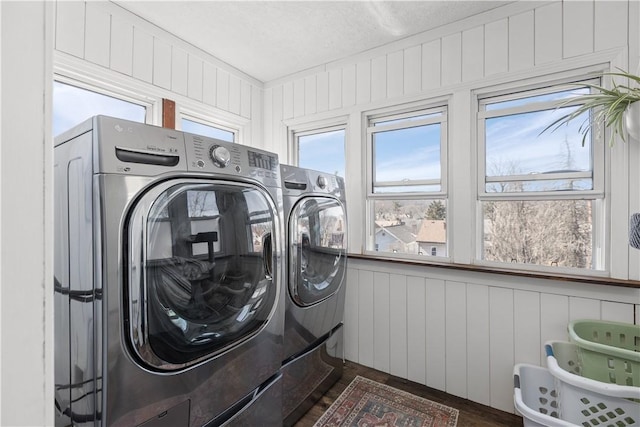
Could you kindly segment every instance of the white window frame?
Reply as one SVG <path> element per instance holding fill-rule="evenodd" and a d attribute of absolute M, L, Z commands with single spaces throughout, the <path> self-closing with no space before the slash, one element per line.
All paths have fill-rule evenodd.
<path fill-rule="evenodd" d="M 196 113 L 188 109 L 180 108 L 179 114 L 177 114 L 176 129 L 182 130 L 182 119 L 188 120 L 205 126 L 212 127 L 229 132 L 233 134 L 233 143 L 239 143 L 241 132 L 241 126 L 237 124 L 235 125 L 227 122 L 214 120 L 205 117 L 201 114 Z"/>
<path fill-rule="evenodd" d="M 53 77 L 53 81 L 75 87 L 102 95 L 120 100 L 141 106 L 145 108 L 145 124 L 153 124 L 155 108 L 158 103 L 157 99 L 134 94 L 129 91 L 114 87 L 111 85 L 94 82 L 87 82 L 84 80 L 66 76 L 67 75 L 55 73 Z"/>
<path fill-rule="evenodd" d="M 293 125 L 288 126 L 288 160 L 289 164 L 299 166 L 299 138 L 306 136 L 336 131 L 340 130 L 344 130 L 345 136 L 344 144 L 345 174 L 348 162 L 347 157 L 348 125 L 348 117 L 342 116 L 323 120 Z"/>
<path fill-rule="evenodd" d="M 605 131 L 598 135 L 593 133 L 591 143 L 592 173 L 582 172 L 547 174 L 516 175 L 493 177 L 486 177 L 486 161 L 485 120 L 489 118 L 556 108 L 559 101 L 538 102 L 524 106 L 488 111 L 482 106 L 499 102 L 530 97 L 547 93 L 576 89 L 575 83 L 599 83 L 592 68 L 588 70 L 578 70 L 567 75 L 549 77 L 529 84 L 520 82 L 502 85 L 497 89 L 485 89 L 474 94 L 477 110 L 477 162 L 476 242 L 473 263 L 493 268 L 593 276 L 608 276 L 609 263 L 607 239 L 610 234 L 606 221 L 609 217 L 610 201 L 606 194 L 606 179 L 607 169 L 605 147 L 606 149 Z M 592 251 L 592 263 L 599 268 L 555 267 L 542 265 L 489 261 L 483 259 L 484 234 L 482 203 L 488 201 L 552 201 L 554 200 L 591 200 L 593 204 Z M 499 193 L 486 191 L 486 184 L 491 182 L 542 181 L 557 179 L 579 179 L 591 176 L 594 187 L 590 190 L 562 191 L 538 191 Z M 577 96 L 574 102 L 566 102 L 566 106 L 582 104 Z"/>
<path fill-rule="evenodd" d="M 450 196 L 448 192 L 448 116 L 451 108 L 448 96 L 425 103 L 421 103 L 382 109 L 363 113 L 364 139 L 366 158 L 366 169 L 365 231 L 364 254 L 381 257 L 426 261 L 425 257 L 415 254 L 380 252 L 368 248 L 375 248 L 375 222 L 374 202 L 381 200 L 445 200 L 447 208 L 445 221 L 449 222 L 452 217 L 450 211 Z M 399 181 L 376 182 L 374 169 L 375 157 L 373 142 L 373 137 L 375 133 L 441 123 L 440 136 L 441 140 L 440 149 L 440 180 L 428 180 L 412 181 L 412 186 L 435 185 L 440 184 L 440 191 L 418 191 L 379 193 L 374 193 L 374 186 L 401 186 L 407 183 Z M 447 227 L 446 236 L 447 256 L 428 256 L 429 261 L 448 262 L 452 260 L 450 227 Z M 376 123 L 386 122 L 418 116 L 429 115 L 440 112 L 440 116 L 430 117 L 422 119 L 376 126 Z"/>

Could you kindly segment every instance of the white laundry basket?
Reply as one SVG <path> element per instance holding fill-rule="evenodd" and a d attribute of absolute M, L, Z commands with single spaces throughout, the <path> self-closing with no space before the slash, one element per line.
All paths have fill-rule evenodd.
<path fill-rule="evenodd" d="M 516 409 L 523 417 L 523 423 L 524 427 L 580 427 L 575 424 L 559 419 L 558 404 L 558 398 L 555 386 L 555 377 L 546 369 L 538 366 L 526 364 L 516 364 L 514 368 L 514 404 Z"/>
<path fill-rule="evenodd" d="M 581 368 L 577 362 L 578 358 L 576 344 L 560 341 L 550 341 L 545 344 L 548 370 L 555 380 L 555 389 L 557 393 L 558 413 L 561 419 L 578 424 L 585 427 L 596 426 L 614 426 L 619 427 L 640 426 L 640 387 L 611 384 L 583 377 L 579 375 Z"/>

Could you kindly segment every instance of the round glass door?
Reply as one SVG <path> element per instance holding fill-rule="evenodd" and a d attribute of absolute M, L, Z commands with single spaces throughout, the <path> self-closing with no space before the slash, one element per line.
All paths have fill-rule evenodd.
<path fill-rule="evenodd" d="M 344 208 L 336 199 L 324 197 L 310 197 L 302 199 L 297 203 L 292 212 L 289 226 L 290 244 L 290 278 L 289 287 L 292 298 L 298 305 L 307 306 L 317 303 L 333 295 L 339 288 L 344 278 L 346 263 L 346 216 Z"/>
<path fill-rule="evenodd" d="M 272 273 L 276 254 L 274 238 L 276 210 L 268 195 L 257 187 L 236 183 L 202 183 L 190 181 L 174 181 L 155 187 L 144 195 L 130 217 L 129 248 L 129 327 L 132 344 L 138 357 L 154 368 L 169 370 L 188 366 L 213 356 L 252 337 L 267 323 L 275 306 L 278 289 Z"/>

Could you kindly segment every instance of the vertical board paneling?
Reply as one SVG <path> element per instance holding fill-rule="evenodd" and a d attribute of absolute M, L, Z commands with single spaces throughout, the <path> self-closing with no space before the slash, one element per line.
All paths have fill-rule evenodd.
<path fill-rule="evenodd" d="M 294 101 L 293 82 L 288 82 L 283 84 L 283 119 L 289 119 L 293 117 L 294 113 Z"/>
<path fill-rule="evenodd" d="M 85 2 L 77 1 L 58 1 L 56 4 L 56 31 L 55 48 L 63 52 L 82 58 L 84 53 L 85 27 Z"/>
<path fill-rule="evenodd" d="M 563 5 L 563 52 L 564 58 L 568 58 L 593 52 L 594 20 L 593 12 L 594 7 L 592 1 L 566 1 L 562 3 Z"/>
<path fill-rule="evenodd" d="M 461 33 L 456 33 L 442 38 L 442 85 L 445 86 L 460 83 L 462 74 L 462 38 Z"/>
<path fill-rule="evenodd" d="M 132 74 L 134 78 L 150 83 L 153 83 L 153 70 L 154 60 L 153 56 L 154 52 L 154 40 L 152 36 L 136 27 L 134 29 L 133 52 L 133 67 Z"/>
<path fill-rule="evenodd" d="M 557 2 L 540 7 L 535 9 L 534 28 L 535 35 L 534 40 L 535 49 L 534 60 L 536 65 L 562 60 L 562 43 L 558 43 L 562 38 L 562 2 Z"/>
<path fill-rule="evenodd" d="M 342 71 L 342 107 L 349 107 L 355 105 L 356 99 L 356 65 L 352 63 L 351 65 L 345 66 Z"/>
<path fill-rule="evenodd" d="M 357 104 L 361 104 L 368 103 L 371 99 L 371 61 L 364 61 L 356 64 L 356 100 Z"/>
<path fill-rule="evenodd" d="M 387 98 L 399 97 L 403 94 L 404 82 L 403 57 L 404 51 L 397 51 L 387 55 Z"/>
<path fill-rule="evenodd" d="M 171 90 L 182 95 L 187 95 L 188 79 L 188 56 L 187 52 L 174 46 L 172 48 L 171 85 Z"/>
<path fill-rule="evenodd" d="M 513 290 L 504 288 L 490 287 L 490 332 L 489 336 L 491 352 L 490 362 L 491 382 L 491 406 L 509 412 L 513 412 L 513 378 L 512 374 L 514 363 L 514 297 Z"/>
<path fill-rule="evenodd" d="M 446 389 L 446 330 L 445 326 L 446 322 L 445 301 L 446 301 L 445 288 L 445 282 L 438 279 L 426 278 L 426 311 L 425 315 L 426 325 L 426 339 L 428 344 L 426 348 L 426 385 L 433 388 L 443 391 Z"/>
<path fill-rule="evenodd" d="M 121 19 L 114 14 L 111 19 L 111 32 L 110 55 L 110 66 L 112 70 L 120 72 L 127 75 L 132 75 L 133 65 L 133 25 Z"/>
<path fill-rule="evenodd" d="M 217 70 L 215 66 L 209 63 L 205 62 L 203 72 L 203 102 L 210 105 L 215 106 L 217 97 Z"/>
<path fill-rule="evenodd" d="M 345 359 L 353 361 L 359 361 L 358 342 L 359 320 L 359 306 L 358 302 L 359 288 L 359 270 L 348 268 L 346 278 L 345 302 L 344 323 L 344 333 Z"/>
<path fill-rule="evenodd" d="M 373 272 L 361 270 L 359 274 L 358 313 L 358 351 L 359 357 L 358 362 L 363 365 L 369 367 L 373 367 L 374 361 L 374 341 L 375 337 L 374 324 L 374 277 Z"/>
<path fill-rule="evenodd" d="M 621 303 L 606 301 L 602 301 L 601 304 L 602 319 L 604 320 L 620 322 L 624 322 L 634 324 L 634 305 L 630 304 Z"/>
<path fill-rule="evenodd" d="M 407 276 L 407 307 L 406 311 L 407 323 L 407 339 L 408 343 L 407 350 L 408 357 L 407 364 L 408 379 L 421 384 L 426 384 L 426 362 L 425 358 L 426 338 L 425 330 L 426 320 L 425 316 L 426 312 L 425 307 L 425 279 L 421 277 Z"/>
<path fill-rule="evenodd" d="M 484 62 L 485 72 L 485 76 L 508 71 L 508 38 L 509 32 L 507 18 L 487 24 L 485 27 L 485 58 Z"/>
<path fill-rule="evenodd" d="M 188 76 L 187 85 L 188 89 L 187 93 L 190 98 L 202 101 L 203 97 L 203 61 L 199 58 L 193 55 L 188 55 Z"/>
<path fill-rule="evenodd" d="M 230 83 L 230 76 L 229 72 L 217 68 L 216 89 L 216 106 L 224 110 L 228 110 L 229 106 L 230 93 L 229 89 Z"/>
<path fill-rule="evenodd" d="M 240 116 L 247 118 L 252 118 L 252 110 L 254 107 L 252 101 L 253 86 L 249 82 L 242 80 L 241 82 L 240 97 L 241 101 L 240 110 Z M 257 118 L 260 112 L 256 111 L 256 116 Z M 260 127 L 256 128 L 260 130 Z"/>
<path fill-rule="evenodd" d="M 411 95 L 419 93 L 421 89 L 422 62 L 421 51 L 421 45 L 418 45 L 405 49 L 404 54 L 404 63 L 403 67 L 404 71 L 404 93 L 407 95 Z"/>
<path fill-rule="evenodd" d="M 240 78 L 235 75 L 231 74 L 229 76 L 229 98 L 228 111 L 234 114 L 238 115 L 240 114 L 241 96 L 241 82 Z"/>
<path fill-rule="evenodd" d="M 285 162 L 288 160 L 286 156 L 287 152 L 288 152 L 286 138 L 282 142 L 282 134 L 287 131 L 283 129 L 284 91 L 284 86 L 278 86 L 274 88 L 272 97 L 273 101 L 273 110 L 272 146 L 277 152 L 281 154 L 280 162 Z"/>
<path fill-rule="evenodd" d="M 484 74 L 484 28 L 483 26 L 464 31 L 462 34 L 462 80 L 466 82 L 476 80 L 482 78 Z"/>
<path fill-rule="evenodd" d="M 381 56 L 371 60 L 371 101 L 375 101 L 385 99 L 387 91 L 386 84 L 387 84 L 387 80 L 386 76 L 387 72 L 386 62 L 387 62 L 386 56 Z"/>
<path fill-rule="evenodd" d="M 84 58 L 89 61 L 105 67 L 109 67 L 111 16 L 98 2 L 86 2 L 86 12 L 85 47 Z"/>
<path fill-rule="evenodd" d="M 375 272 L 374 275 L 374 317 L 373 321 L 374 339 L 374 368 L 380 371 L 388 373 L 390 369 L 390 353 L 391 349 L 390 344 L 390 307 L 389 303 L 390 295 L 390 278 L 388 273 Z"/>
<path fill-rule="evenodd" d="M 467 310 L 466 291 L 466 283 L 451 281 L 446 281 L 445 286 L 446 296 L 445 307 L 446 311 L 445 315 L 446 335 L 446 392 L 463 398 L 467 398 L 467 330 L 466 332 L 467 323 L 466 314 Z"/>
<path fill-rule="evenodd" d="M 543 352 L 542 347 L 545 341 L 552 340 L 568 340 L 567 330 L 568 318 L 568 296 L 547 294 L 542 293 L 540 297 L 541 315 L 541 341 L 540 343 L 541 353 Z"/>
<path fill-rule="evenodd" d="M 397 274 L 390 274 L 390 289 L 389 302 L 390 322 L 389 326 L 390 330 L 389 342 L 390 350 L 390 374 L 403 378 L 407 378 L 407 348 L 408 344 L 407 337 L 407 279 L 405 275 Z"/>
<path fill-rule="evenodd" d="M 536 365 L 541 365 L 540 328 L 540 294 L 536 292 L 518 290 L 514 290 L 514 327 L 515 331 L 514 338 L 514 363 L 528 363 Z"/>
<path fill-rule="evenodd" d="M 424 90 L 438 88 L 441 86 L 442 57 L 441 52 L 441 40 L 438 39 L 422 45 L 422 89 Z"/>
<path fill-rule="evenodd" d="M 329 110 L 337 109 L 342 107 L 342 68 L 334 69 L 329 71 Z"/>
<path fill-rule="evenodd" d="M 317 76 L 315 75 L 305 77 L 305 87 L 304 91 L 305 95 L 305 114 L 310 115 L 316 113 L 317 109 Z"/>
<path fill-rule="evenodd" d="M 293 82 L 293 116 L 296 117 L 304 116 L 305 112 L 305 83 L 304 79 L 299 79 Z"/>
<path fill-rule="evenodd" d="M 324 71 L 317 75 L 317 112 L 327 111 L 329 107 L 329 76 L 328 72 Z"/>
<path fill-rule="evenodd" d="M 628 26 L 620 24 L 628 21 L 629 13 L 629 3 L 625 1 L 611 1 L 605 2 L 599 1 L 595 1 L 594 21 L 594 47 L 595 51 L 599 51 L 622 46 L 626 46 L 628 37 L 627 34 Z"/>
<path fill-rule="evenodd" d="M 490 353 L 489 328 L 489 287 L 484 285 L 467 284 L 467 293 L 466 298 L 469 303 L 467 307 L 467 349 L 469 353 L 467 359 L 467 373 L 468 377 L 467 399 L 486 405 L 490 405 Z"/>
<path fill-rule="evenodd" d="M 514 71 L 533 67 L 534 63 L 534 11 L 528 12 L 516 15 L 509 18 L 509 43 L 508 47 L 509 57 L 509 70 Z"/>
<path fill-rule="evenodd" d="M 569 315 L 568 319 L 569 321 L 581 319 L 601 319 L 601 309 L 599 300 L 575 297 L 569 297 Z"/>
<path fill-rule="evenodd" d="M 258 147 L 260 148 L 267 149 L 267 147 L 274 147 L 273 136 L 273 126 L 274 122 L 273 111 L 273 88 L 268 88 L 263 91 L 263 105 L 262 110 L 264 113 L 264 129 L 262 129 L 264 137 L 260 139 Z M 282 158 L 282 154 L 278 160 L 282 163 L 287 163 L 287 159 Z M 254 91 L 261 90 L 255 87 Z"/>
<path fill-rule="evenodd" d="M 172 66 L 171 62 L 171 46 L 158 38 L 154 38 L 153 43 L 153 84 L 166 89 L 170 89 L 171 85 L 171 70 Z"/>

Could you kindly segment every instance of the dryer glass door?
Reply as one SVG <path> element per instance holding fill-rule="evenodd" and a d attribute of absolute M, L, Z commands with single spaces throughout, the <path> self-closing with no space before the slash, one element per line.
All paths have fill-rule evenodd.
<path fill-rule="evenodd" d="M 271 237 L 275 229 L 277 211 L 271 197 L 258 187 L 237 183 L 182 180 L 167 182 L 154 187 L 141 198 L 130 217 L 129 238 L 129 276 L 128 291 L 130 340 L 137 357 L 153 368 L 164 370 L 181 369 L 213 356 L 245 341 L 256 334 L 268 321 L 274 310 L 278 289 L 272 273 L 276 251 Z"/>
<path fill-rule="evenodd" d="M 303 198 L 296 204 L 291 213 L 289 234 L 291 238 L 290 255 L 290 278 L 289 287 L 292 298 L 298 305 L 307 306 L 317 303 L 333 295 L 339 288 L 344 278 L 346 263 L 346 216 L 344 208 L 336 199 L 320 196 Z"/>

